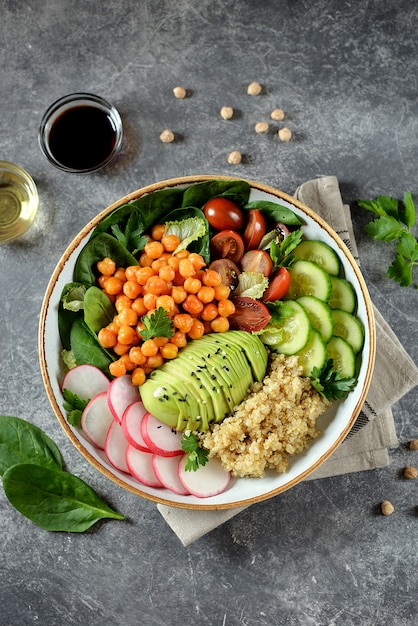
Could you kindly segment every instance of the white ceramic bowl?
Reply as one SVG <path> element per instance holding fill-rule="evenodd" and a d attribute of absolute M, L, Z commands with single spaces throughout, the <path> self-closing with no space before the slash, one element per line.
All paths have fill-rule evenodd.
<path fill-rule="evenodd" d="M 165 489 L 158 489 L 144 486 L 128 475 L 116 470 L 107 460 L 104 454 L 89 443 L 81 431 L 70 426 L 66 419 L 60 387 L 64 372 L 60 356 L 61 349 L 57 320 L 58 305 L 63 286 L 72 280 L 75 261 L 95 226 L 110 212 L 121 205 L 137 199 L 143 195 L 165 188 L 184 186 L 211 179 L 231 179 L 231 177 L 213 176 L 191 176 L 163 181 L 138 190 L 122 198 L 107 208 L 83 228 L 64 252 L 55 269 L 49 283 L 42 306 L 39 331 L 40 364 L 47 395 L 60 424 L 74 445 L 89 462 L 106 476 L 122 487 L 142 497 L 162 504 L 191 509 L 224 509 L 246 505 L 272 497 L 296 485 L 322 464 L 342 442 L 353 425 L 361 409 L 369 387 L 373 370 L 375 351 L 375 331 L 372 304 L 363 278 L 356 263 L 347 247 L 335 232 L 316 214 L 310 209 L 286 194 L 268 186 L 250 180 L 251 190 L 250 200 L 262 199 L 280 203 L 290 208 L 303 219 L 305 225 L 303 229 L 308 239 L 319 239 L 330 245 L 338 254 L 346 277 L 354 287 L 358 301 L 357 315 L 365 327 L 365 339 L 357 385 L 344 401 L 336 402 L 320 417 L 317 423 L 321 433 L 305 452 L 292 458 L 288 472 L 283 474 L 269 473 L 263 478 L 252 479 L 248 478 L 234 479 L 228 489 L 219 495 L 207 498 L 177 495 Z"/>

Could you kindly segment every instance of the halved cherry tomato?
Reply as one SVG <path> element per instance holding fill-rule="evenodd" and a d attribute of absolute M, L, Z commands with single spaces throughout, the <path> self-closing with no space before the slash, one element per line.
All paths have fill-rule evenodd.
<path fill-rule="evenodd" d="M 290 286 L 291 280 L 289 271 L 285 267 L 281 267 L 274 273 L 268 287 L 265 291 L 263 295 L 263 301 L 270 302 L 282 299 L 288 291 Z"/>
<path fill-rule="evenodd" d="M 203 210 L 205 216 L 211 226 L 217 231 L 228 230 L 239 230 L 242 228 L 244 220 L 242 211 L 234 202 L 226 198 L 220 197 L 216 197 L 211 199 L 204 205 Z"/>
<path fill-rule="evenodd" d="M 260 242 L 266 231 L 266 222 L 260 210 L 256 209 L 252 209 L 248 211 L 247 224 L 243 236 L 243 238 L 246 250 L 250 250 L 257 249 L 260 243 Z"/>
<path fill-rule="evenodd" d="M 234 262 L 229 259 L 225 258 L 216 260 L 209 264 L 209 268 L 218 272 L 221 276 L 222 280 L 222 284 L 230 287 L 231 291 L 235 290 L 238 284 L 238 278 L 240 271 L 238 267 Z"/>
<path fill-rule="evenodd" d="M 258 300 L 246 297 L 234 297 L 232 301 L 233 301 L 235 308 L 235 312 L 228 317 L 231 329 L 240 330 L 250 332 L 255 332 L 260 330 L 265 327 L 271 318 L 271 316 L 265 304 Z"/>
<path fill-rule="evenodd" d="M 269 255 L 266 251 L 262 250 L 250 250 L 244 254 L 241 260 L 241 265 L 242 271 L 249 272 L 257 272 L 262 274 L 267 277 L 271 274 L 273 268 L 273 264 L 271 259 Z"/>
<path fill-rule="evenodd" d="M 233 261 L 234 263 L 238 263 L 241 259 L 244 253 L 244 244 L 240 235 L 232 230 L 223 230 L 215 235 L 211 240 L 210 245 L 211 256 L 214 258 L 227 258 Z"/>

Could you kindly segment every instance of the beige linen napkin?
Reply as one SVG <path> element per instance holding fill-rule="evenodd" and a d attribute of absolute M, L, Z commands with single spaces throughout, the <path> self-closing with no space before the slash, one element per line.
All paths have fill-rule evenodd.
<path fill-rule="evenodd" d="M 375 308 L 376 328 L 376 356 L 374 372 L 369 390 L 361 412 L 346 439 L 329 458 L 314 472 L 305 479 L 311 480 L 360 471 L 384 467 L 389 464 L 389 448 L 398 445 L 391 406 L 418 383 L 418 369 L 380 313 Z M 315 211 L 328 222 L 344 241 L 358 263 L 358 256 L 353 232 L 349 206 L 343 205 L 337 178 L 332 175 L 306 182 L 296 190 L 295 197 Z M 246 506 L 226 510 L 194 511 L 162 505 L 157 505 L 161 514 L 185 547 L 244 510 Z"/>

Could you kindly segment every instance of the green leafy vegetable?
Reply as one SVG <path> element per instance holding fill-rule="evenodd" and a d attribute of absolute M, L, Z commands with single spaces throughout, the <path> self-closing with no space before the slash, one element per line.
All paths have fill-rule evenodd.
<path fill-rule="evenodd" d="M 141 319 L 146 328 L 142 330 L 140 334 L 143 339 L 146 340 L 156 337 L 166 337 L 170 338 L 174 333 L 174 330 L 172 321 L 163 308 L 159 307 L 151 316 L 144 315 Z"/>
<path fill-rule="evenodd" d="M 250 186 L 248 182 L 240 180 L 220 180 L 214 180 L 206 181 L 192 185 L 185 190 L 183 200 L 181 206 L 183 208 L 192 206 L 202 208 L 205 203 L 210 199 L 219 196 L 228 198 L 240 206 L 244 206 L 248 201 L 250 190 Z"/>
<path fill-rule="evenodd" d="M 3 475 L 6 470 L 13 465 L 29 462 L 53 469 L 62 469 L 62 464 L 61 455 L 55 443 L 38 427 L 20 418 L 9 416 L 0 416 L 0 475 Z"/>
<path fill-rule="evenodd" d="M 81 399 L 78 395 L 73 393 L 70 389 L 63 389 L 63 396 L 65 401 L 63 405 L 64 409 L 68 412 L 67 419 L 70 424 L 76 427 L 80 427 L 82 414 L 89 401 Z"/>
<path fill-rule="evenodd" d="M 184 432 L 181 443 L 183 451 L 189 455 L 185 467 L 185 471 L 196 471 L 200 465 L 203 466 L 208 462 L 208 450 L 199 446 L 199 439 L 193 432 Z"/>
<path fill-rule="evenodd" d="M 100 519 L 108 518 L 123 520 L 124 516 L 111 509 L 96 493 L 92 488 L 79 478 L 67 472 L 27 463 L 10 466 L 3 475 L 3 487 L 6 495 L 11 504 L 23 515 L 40 527 L 49 531 L 84 532 Z"/>
<path fill-rule="evenodd" d="M 116 313 L 115 307 L 114 306 L 107 295 L 102 290 L 95 286 L 92 286 L 86 290 L 84 301 L 84 320 L 88 327 L 95 333 L 96 333 L 102 328 L 108 325 L 113 319 Z"/>
<path fill-rule="evenodd" d="M 245 210 L 256 209 L 261 210 L 268 220 L 274 222 L 280 222 L 287 225 L 297 226 L 302 224 L 302 220 L 290 209 L 275 202 L 259 200 L 248 202 L 244 207 Z"/>
<path fill-rule="evenodd" d="M 294 310 L 284 301 L 279 300 L 271 302 L 265 302 L 271 316 L 270 324 L 274 327 L 274 324 L 282 324 L 283 320 L 289 317 L 294 314 Z"/>
<path fill-rule="evenodd" d="M 416 221 L 416 212 L 411 193 L 405 192 L 402 202 L 387 196 L 379 196 L 373 201 L 358 200 L 359 206 L 379 216 L 365 227 L 366 233 L 378 241 L 389 242 L 396 242 L 395 249 L 395 258 L 387 270 L 387 276 L 402 286 L 410 286 L 413 282 L 413 267 L 418 265 L 418 241 L 411 231 Z"/>
<path fill-rule="evenodd" d="M 108 374 L 108 366 L 116 358 L 113 356 L 99 344 L 97 337 L 89 328 L 82 318 L 76 318 L 71 328 L 70 339 L 71 346 L 75 361 L 77 365 L 86 364 L 94 365 Z"/>
<path fill-rule="evenodd" d="M 276 268 L 283 266 L 289 267 L 294 260 L 294 255 L 291 254 L 292 252 L 302 240 L 303 232 L 299 229 L 289 233 L 282 241 L 273 240 L 270 244 L 269 252 L 275 269 Z"/>
<path fill-rule="evenodd" d="M 333 371 L 333 359 L 329 359 L 321 370 L 317 367 L 313 367 L 310 377 L 312 380 L 313 387 L 324 397 L 328 400 L 334 400 L 343 399 L 351 389 L 355 386 L 357 381 L 355 377 L 351 378 L 345 378 L 337 371 Z"/>
<path fill-rule="evenodd" d="M 3 477 L 2 481 L 5 494 L 10 502 L 19 512 L 42 528 L 53 531 L 82 532 L 90 527 L 97 521 L 104 518 L 125 519 L 122 515 L 112 510 L 85 482 L 62 469 L 62 457 L 55 443 L 38 427 L 20 418 L 9 416 L 0 416 L 0 473 Z"/>
<path fill-rule="evenodd" d="M 113 236 L 104 232 L 99 234 L 93 238 L 91 238 L 81 251 L 76 262 L 74 272 L 74 281 L 90 286 L 96 284 L 96 276 L 95 272 L 97 262 L 106 257 L 110 258 L 116 263 L 117 267 L 125 267 L 133 265 L 138 265 L 136 258 Z"/>
<path fill-rule="evenodd" d="M 257 272 L 241 272 L 238 276 L 238 284 L 234 292 L 236 296 L 248 297 L 256 299 L 260 299 L 262 296 L 269 283 L 268 278 L 261 273 Z"/>
<path fill-rule="evenodd" d="M 70 311 L 74 312 L 78 312 L 84 308 L 84 300 L 86 292 L 86 286 L 77 283 L 73 283 L 69 285 L 68 284 L 68 288 L 62 296 L 61 301 L 62 299 L 63 308 Z"/>
<path fill-rule="evenodd" d="M 174 221 L 166 222 L 165 230 L 165 234 L 169 235 L 170 234 L 175 235 L 179 238 L 181 243 L 174 252 L 174 254 L 183 249 L 188 248 L 191 243 L 206 235 L 207 229 L 206 222 L 203 218 L 195 217 L 190 217 L 179 221 Z"/>

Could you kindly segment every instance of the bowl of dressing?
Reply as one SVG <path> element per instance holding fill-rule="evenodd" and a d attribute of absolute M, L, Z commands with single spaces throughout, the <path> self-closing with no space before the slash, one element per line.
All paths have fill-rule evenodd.
<path fill-rule="evenodd" d="M 38 193 L 35 183 L 30 175 L 26 171 L 16 164 L 5 161 L 0 161 L 0 243 L 6 243 L 17 239 L 23 235 L 31 226 L 35 218 L 38 209 L 39 201 Z"/>
<path fill-rule="evenodd" d="M 42 151 L 51 164 L 64 171 L 75 173 L 86 173 L 98 170 L 106 166 L 116 157 L 120 150 L 123 138 L 123 130 L 122 121 L 118 111 L 114 106 L 99 96 L 88 93 L 74 93 L 65 96 L 52 103 L 42 117 L 39 132 L 39 142 Z"/>

